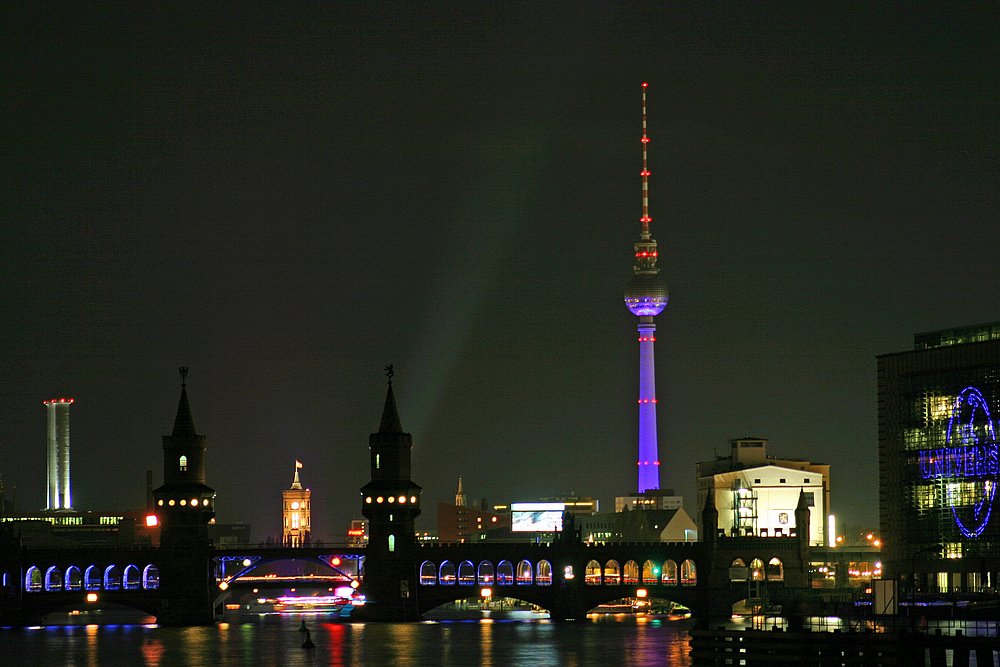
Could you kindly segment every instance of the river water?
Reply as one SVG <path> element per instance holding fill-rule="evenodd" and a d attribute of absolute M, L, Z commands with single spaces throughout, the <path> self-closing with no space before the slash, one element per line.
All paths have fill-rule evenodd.
<path fill-rule="evenodd" d="M 413 666 L 455 667 L 469 665 L 489 667 L 689 666 L 687 630 L 691 623 L 634 615 L 593 615 L 581 622 L 555 623 L 528 612 L 512 612 L 500 618 L 454 621 L 440 620 L 415 623 L 356 623 L 333 620 L 323 615 L 269 616 L 194 628 L 163 628 L 151 623 L 102 624 L 111 619 L 101 618 L 101 624 L 85 624 L 88 619 L 75 619 L 79 624 L 0 629 L 0 663 L 7 665 L 78 665 L 83 666 L 138 665 L 157 667 L 221 665 L 311 665 L 364 667 Z M 303 619 L 315 648 L 302 648 L 307 634 L 300 631 Z"/>

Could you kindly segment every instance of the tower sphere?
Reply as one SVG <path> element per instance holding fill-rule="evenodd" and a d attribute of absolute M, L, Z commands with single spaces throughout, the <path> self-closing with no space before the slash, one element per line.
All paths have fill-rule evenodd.
<path fill-rule="evenodd" d="M 636 316 L 654 316 L 660 314 L 664 309 L 668 300 L 668 292 L 665 280 L 656 273 L 638 273 L 633 275 L 627 284 L 624 293 L 624 300 L 629 310 Z"/>

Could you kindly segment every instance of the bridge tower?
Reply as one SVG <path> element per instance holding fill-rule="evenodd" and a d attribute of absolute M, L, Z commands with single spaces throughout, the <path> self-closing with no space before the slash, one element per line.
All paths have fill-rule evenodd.
<path fill-rule="evenodd" d="M 369 620 L 419 620 L 416 592 L 416 542 L 414 520 L 420 513 L 421 488 L 411 480 L 412 434 L 403 432 L 392 388 L 392 365 L 386 368 L 389 381 L 383 412 L 378 432 L 369 437 L 371 480 L 361 490 L 363 515 L 369 520 L 369 537 L 364 566 L 364 591 L 368 597 L 368 604 L 355 610 Z"/>
<path fill-rule="evenodd" d="M 186 391 L 187 367 L 181 368 L 182 389 L 172 434 L 161 439 L 164 456 L 164 484 L 153 491 L 156 513 L 161 526 L 160 564 L 162 607 L 157 619 L 159 624 L 184 626 L 209 624 L 214 620 L 210 595 L 211 585 L 209 564 L 211 547 L 207 526 L 214 521 L 215 491 L 206 485 L 204 459 L 207 437 L 196 433 Z"/>
<path fill-rule="evenodd" d="M 656 265 L 658 254 L 656 241 L 651 237 L 648 204 L 648 184 L 647 147 L 649 140 L 646 134 L 646 102 L 645 91 L 647 84 L 643 82 L 642 147 L 643 152 L 642 185 L 642 211 L 640 240 L 634 244 L 635 257 L 634 272 L 624 291 L 624 300 L 630 312 L 639 318 L 638 330 L 640 347 L 638 412 L 639 420 L 638 465 L 638 492 L 642 494 L 647 491 L 659 489 L 659 461 L 657 439 L 656 404 L 654 361 L 655 322 L 654 317 L 663 311 L 668 301 L 667 286 Z"/>

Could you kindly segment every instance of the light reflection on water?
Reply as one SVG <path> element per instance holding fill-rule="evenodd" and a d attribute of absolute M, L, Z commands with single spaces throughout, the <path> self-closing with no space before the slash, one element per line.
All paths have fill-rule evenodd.
<path fill-rule="evenodd" d="M 332 667 L 416 666 L 453 667 L 468 665 L 491 667 L 597 666 L 606 667 L 618 665 L 684 667 L 689 666 L 687 628 L 691 625 L 632 615 L 596 616 L 577 623 L 556 623 L 530 615 L 510 620 L 427 621 L 420 623 L 354 623 L 328 620 L 324 615 L 257 618 L 247 623 L 225 623 L 199 628 L 163 628 L 153 625 L 48 626 L 26 629 L 0 628 L 0 656 L 22 656 L 22 662 L 38 667 L 49 665 L 81 665 L 99 667 L 110 665 L 142 665 L 154 667 L 217 665 L 328 665 Z M 302 649 L 306 634 L 298 630 L 304 617 L 316 648 Z"/>

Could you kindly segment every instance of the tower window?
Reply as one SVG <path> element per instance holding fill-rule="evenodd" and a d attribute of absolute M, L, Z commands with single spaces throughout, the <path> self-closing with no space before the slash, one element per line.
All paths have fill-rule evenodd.
<path fill-rule="evenodd" d="M 188 460 L 186 456 L 182 455 L 179 459 L 179 471 L 183 472 L 187 470 L 188 464 Z"/>
<path fill-rule="evenodd" d="M 375 468 L 378 469 L 380 468 L 380 455 L 376 453 L 375 458 Z"/>
<path fill-rule="evenodd" d="M 389 535 L 388 540 L 388 548 L 389 552 L 394 552 L 395 548 L 395 536 L 393 535 Z"/>

